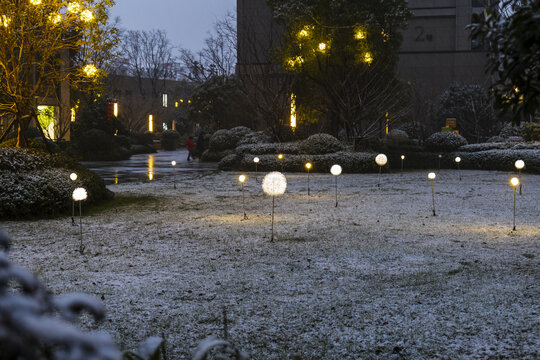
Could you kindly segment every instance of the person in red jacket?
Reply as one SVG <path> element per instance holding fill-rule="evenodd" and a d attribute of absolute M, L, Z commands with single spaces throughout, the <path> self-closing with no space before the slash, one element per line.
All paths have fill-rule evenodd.
<path fill-rule="evenodd" d="M 193 137 L 190 136 L 188 140 L 186 142 L 186 148 L 188 151 L 187 161 L 191 161 L 191 159 L 195 159 L 192 152 L 195 146 L 195 144 L 193 140 Z"/>

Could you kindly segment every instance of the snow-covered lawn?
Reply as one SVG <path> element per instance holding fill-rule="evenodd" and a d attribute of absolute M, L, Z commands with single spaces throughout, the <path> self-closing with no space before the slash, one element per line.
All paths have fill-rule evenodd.
<path fill-rule="evenodd" d="M 540 175 L 523 174 L 523 195 L 517 195 L 517 231 L 512 232 L 512 190 L 507 172 L 463 171 L 461 182 L 456 171 L 442 170 L 435 182 L 437 216 L 432 216 L 430 184 L 425 172 L 382 174 L 381 188 L 377 188 L 377 174 L 345 174 L 339 177 L 339 207 L 334 206 L 334 177 L 320 174 L 311 175 L 311 196 L 307 196 L 306 174 L 286 174 L 289 184 L 285 195 L 276 199 L 275 243 L 270 242 L 270 216 L 272 199 L 264 195 L 252 172 L 245 184 L 247 220 L 243 220 L 241 192 L 236 173 L 216 172 L 177 175 L 178 189 L 173 190 L 171 177 L 154 182 L 112 185 L 118 204 L 82 217 L 86 255 L 78 254 L 79 230 L 68 217 L 49 220 L 0 223 L 13 239 L 12 260 L 38 274 L 54 293 L 85 292 L 102 298 L 109 312 L 104 324 L 88 324 L 91 328 L 108 330 L 125 349 L 132 349 L 149 335 L 165 336 L 170 359 L 187 359 L 200 341 L 211 334 L 223 335 L 222 314 L 226 307 L 230 339 L 255 359 L 288 359 L 296 355 L 304 359 L 536 359 L 540 357 Z"/>

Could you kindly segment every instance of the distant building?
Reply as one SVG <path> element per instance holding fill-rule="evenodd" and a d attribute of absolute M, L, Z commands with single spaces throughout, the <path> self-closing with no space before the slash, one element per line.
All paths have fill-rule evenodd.
<path fill-rule="evenodd" d="M 411 83 L 423 96 L 436 97 L 453 83 L 485 85 L 489 84 L 489 78 L 485 73 L 487 57 L 486 51 L 470 40 L 466 27 L 471 21 L 472 14 L 484 11 L 494 0 L 408 0 L 409 6 L 413 14 L 408 27 L 403 33 L 403 41 L 399 54 L 398 70 L 400 78 Z M 268 55 L 268 51 L 279 44 L 282 30 L 275 22 L 265 0 L 237 0 L 238 38 L 238 59 L 237 72 L 240 76 L 254 72 L 252 68 L 265 63 L 271 66 L 271 61 Z"/>

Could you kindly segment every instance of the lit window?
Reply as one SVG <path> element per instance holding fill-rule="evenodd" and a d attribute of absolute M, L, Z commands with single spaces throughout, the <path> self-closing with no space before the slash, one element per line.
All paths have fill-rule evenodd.
<path fill-rule="evenodd" d="M 113 113 L 114 117 L 118 117 L 118 103 L 114 103 L 113 106 Z"/>
<path fill-rule="evenodd" d="M 168 107 L 168 94 L 164 93 L 162 96 L 162 99 L 163 107 Z"/>
<path fill-rule="evenodd" d="M 153 124 L 153 115 L 149 115 L 148 120 L 148 131 L 152 133 L 154 131 Z"/>

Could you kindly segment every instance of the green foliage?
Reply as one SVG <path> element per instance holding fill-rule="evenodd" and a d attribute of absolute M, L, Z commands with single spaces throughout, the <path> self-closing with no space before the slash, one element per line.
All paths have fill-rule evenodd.
<path fill-rule="evenodd" d="M 497 121 L 492 104 L 485 91 L 481 86 L 475 85 L 465 85 L 453 84 L 440 95 L 437 114 L 442 124 L 445 118 L 456 118 L 457 122 L 457 126 L 461 135 L 470 141 L 479 142 L 493 136 Z"/>
<path fill-rule="evenodd" d="M 180 134 L 175 130 L 166 130 L 161 133 L 161 144 L 164 150 L 169 150 L 167 151 L 175 150 L 177 149 L 180 143 Z"/>
<path fill-rule="evenodd" d="M 524 124 L 523 122 L 524 128 L 524 129 L 522 133 L 523 138 L 527 141 L 540 141 L 540 125 L 539 123 L 529 122 L 525 122 Z"/>
<path fill-rule="evenodd" d="M 489 71 L 494 74 L 495 82 L 491 87 L 495 100 L 495 107 L 502 110 L 503 114 L 508 111 L 512 111 L 514 122 L 519 124 L 521 120 L 535 115 L 540 107 L 540 45 L 540 16 L 540 0 L 503 0 L 496 11 L 489 11 L 486 16 L 482 13 L 473 15 L 473 22 L 470 26 L 472 38 L 482 41 L 489 48 Z"/>
<path fill-rule="evenodd" d="M 345 129 L 349 135 L 360 134 L 368 131 L 368 123 L 383 116 L 387 112 L 397 115 L 403 106 L 402 87 L 396 76 L 397 51 L 401 42 L 401 32 L 410 14 L 405 0 L 383 2 L 377 1 L 286 0 L 269 0 L 274 16 L 286 27 L 283 45 L 276 54 L 277 60 L 287 72 L 295 76 L 293 91 L 297 96 L 297 113 L 303 108 L 309 113 L 308 118 L 318 118 L 313 114 L 324 114 L 327 122 L 326 126 L 332 134 L 337 135 L 338 129 Z"/>

